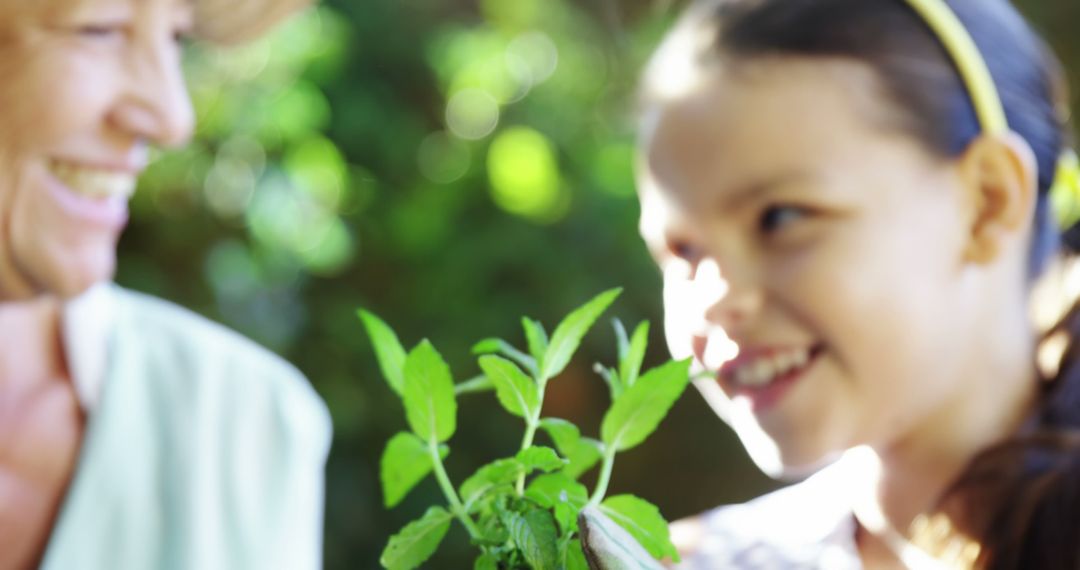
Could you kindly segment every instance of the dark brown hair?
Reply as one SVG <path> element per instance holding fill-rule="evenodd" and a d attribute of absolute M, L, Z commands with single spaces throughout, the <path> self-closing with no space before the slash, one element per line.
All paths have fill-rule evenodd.
<path fill-rule="evenodd" d="M 903 0 L 756 0 L 719 2 L 705 14 L 716 31 L 713 45 L 724 57 L 745 60 L 770 56 L 827 57 L 849 58 L 869 65 L 880 79 L 885 94 L 900 115 L 899 127 L 941 156 L 958 157 L 981 132 L 971 100 L 948 53 L 922 18 Z M 1080 305 L 1047 334 L 1067 333 L 1070 339 L 1055 378 L 1046 379 L 1038 406 L 1021 434 L 978 455 L 942 499 L 942 505 L 959 505 L 964 517 L 952 525 L 980 546 L 974 567 L 990 569 L 1080 569 L 1080 342 Z M 1010 127 L 1030 144 L 1037 159 L 1039 191 L 1030 256 L 1030 276 L 1033 280 L 1062 249 L 1063 242 L 1048 197 L 1058 161 L 1070 140 L 1067 118 L 1067 91 L 1059 62 L 1008 0 L 952 0 L 948 1 L 983 54 L 1002 99 Z"/>

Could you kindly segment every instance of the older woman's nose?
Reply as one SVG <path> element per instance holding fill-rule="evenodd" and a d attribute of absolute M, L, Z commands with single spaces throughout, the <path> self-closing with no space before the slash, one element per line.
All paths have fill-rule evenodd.
<path fill-rule="evenodd" d="M 194 126 L 194 113 L 176 47 L 171 45 L 143 52 L 131 62 L 128 87 L 119 99 L 112 112 L 112 119 L 116 127 L 165 148 L 182 145 L 190 139 Z"/>

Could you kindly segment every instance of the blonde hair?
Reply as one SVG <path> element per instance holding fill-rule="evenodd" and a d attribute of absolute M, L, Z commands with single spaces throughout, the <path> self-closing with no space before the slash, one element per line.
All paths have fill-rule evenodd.
<path fill-rule="evenodd" d="M 311 4 L 311 0 L 194 0 L 196 19 L 195 35 L 199 38 L 220 45 L 236 45 L 254 40 L 285 19 Z"/>

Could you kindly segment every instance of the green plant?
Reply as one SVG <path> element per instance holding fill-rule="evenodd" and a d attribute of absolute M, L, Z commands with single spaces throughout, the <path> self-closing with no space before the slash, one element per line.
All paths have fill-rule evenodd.
<path fill-rule="evenodd" d="M 602 293 L 567 316 L 549 338 L 539 321 L 522 318 L 528 351 L 521 351 L 502 339 L 486 339 L 473 346 L 483 375 L 456 385 L 446 362 L 427 339 L 406 353 L 393 330 L 372 313 L 361 310 L 359 314 L 372 341 L 382 373 L 392 389 L 401 396 L 410 430 L 392 436 L 381 458 L 381 476 L 386 507 L 396 506 L 416 484 L 433 471 L 448 506 L 433 506 L 391 538 L 381 556 L 382 565 L 392 570 L 407 570 L 419 566 L 434 553 L 455 518 L 459 520 L 480 552 L 475 569 L 524 568 L 543 570 L 588 568 L 579 539 L 578 520 L 582 508 L 593 505 L 622 527 L 654 557 L 679 559 L 668 535 L 668 525 L 655 506 L 630 494 L 605 498 L 616 454 L 637 446 L 652 433 L 688 384 L 688 361 L 672 361 L 640 375 L 648 334 L 648 322 L 643 322 L 628 336 L 621 323 L 614 321 L 618 343 L 618 366 L 610 368 L 596 365 L 611 391 L 612 402 L 603 419 L 600 441 L 582 436 L 578 427 L 563 419 L 542 417 L 544 394 L 549 382 L 564 370 L 585 334 L 622 291 L 616 288 Z M 492 389 L 503 407 L 526 423 L 520 449 L 513 455 L 484 465 L 455 489 L 443 465 L 456 424 L 456 395 Z M 599 463 L 601 472 L 591 495 L 577 478 Z M 544 431 L 555 448 L 534 444 L 537 431 Z"/>

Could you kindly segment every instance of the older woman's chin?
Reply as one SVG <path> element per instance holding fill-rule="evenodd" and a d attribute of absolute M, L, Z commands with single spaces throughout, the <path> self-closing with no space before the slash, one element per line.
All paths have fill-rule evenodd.
<path fill-rule="evenodd" d="M 76 259 L 60 268 L 43 284 L 48 293 L 62 299 L 70 299 L 80 295 L 99 283 L 112 280 L 115 274 L 116 266 L 116 256 L 114 251 L 106 251 L 88 258 L 84 256 Z"/>
<path fill-rule="evenodd" d="M 100 250 L 95 252 L 83 252 L 79 255 L 40 255 L 27 260 L 0 262 L 0 302 L 24 301 L 45 295 L 65 300 L 77 297 L 99 283 L 109 281 L 114 277 L 116 265 L 116 256 L 114 250 Z"/>

